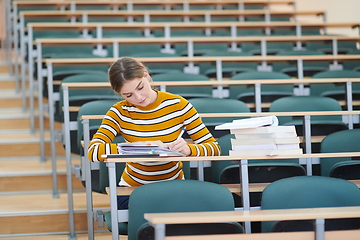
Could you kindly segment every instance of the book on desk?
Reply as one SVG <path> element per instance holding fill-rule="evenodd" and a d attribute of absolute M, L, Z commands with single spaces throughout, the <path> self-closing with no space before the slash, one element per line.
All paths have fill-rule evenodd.
<path fill-rule="evenodd" d="M 106 154 L 102 155 L 102 157 L 107 158 L 129 158 L 150 157 L 173 157 L 177 156 L 182 157 L 186 156 L 186 155 L 180 152 L 175 151 L 168 149 L 160 147 L 156 145 L 141 144 L 135 143 L 119 143 L 118 146 L 118 154 Z"/>
<path fill-rule="evenodd" d="M 295 126 L 278 126 L 278 120 L 276 116 L 268 116 L 266 117 L 260 117 L 235 120 L 230 123 L 226 123 L 218 126 L 214 129 L 229 129 L 231 134 L 234 134 L 235 138 L 230 139 L 232 148 L 229 152 L 229 156 L 240 156 L 263 155 L 269 156 L 301 154 L 303 153 L 300 147 L 300 140 L 296 132 Z"/>

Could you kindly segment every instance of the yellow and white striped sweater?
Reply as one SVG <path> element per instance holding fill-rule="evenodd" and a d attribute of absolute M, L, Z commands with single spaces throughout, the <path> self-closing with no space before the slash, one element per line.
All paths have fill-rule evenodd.
<path fill-rule="evenodd" d="M 193 141 L 189 146 L 191 150 L 190 156 L 215 156 L 220 155 L 220 148 L 212 135 L 202 122 L 195 108 L 185 99 L 180 96 L 165 92 L 158 91 L 158 96 L 156 101 L 145 107 L 135 106 L 124 100 L 117 103 L 109 110 L 103 120 L 101 125 L 89 145 L 89 160 L 93 162 L 105 160 L 100 156 L 103 154 L 118 154 L 117 145 L 111 142 L 119 132 L 127 142 L 150 141 L 154 141 L 159 140 L 165 143 L 170 143 L 176 140 L 184 126 L 188 134 Z M 122 175 L 121 185 L 136 186 L 158 181 L 178 179 L 183 179 L 182 162 L 160 162 L 140 163 L 128 162 Z"/>

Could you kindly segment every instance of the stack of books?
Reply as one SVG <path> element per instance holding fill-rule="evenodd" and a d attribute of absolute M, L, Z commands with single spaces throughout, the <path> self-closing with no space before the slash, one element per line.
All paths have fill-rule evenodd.
<path fill-rule="evenodd" d="M 299 145 L 300 144 L 300 140 L 296 132 L 295 126 L 278 126 L 278 121 L 276 116 L 265 117 L 251 118 L 239 120 L 234 120 L 233 122 L 220 125 L 214 129 L 229 129 L 231 134 L 234 134 L 235 138 L 231 139 L 232 149 L 229 153 L 230 156 L 258 156 L 265 155 L 269 156 L 280 155 L 286 155 L 303 154 L 302 150 Z"/>

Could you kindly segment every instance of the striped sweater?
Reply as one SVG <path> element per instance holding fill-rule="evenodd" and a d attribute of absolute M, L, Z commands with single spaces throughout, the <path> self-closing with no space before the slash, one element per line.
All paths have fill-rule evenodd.
<path fill-rule="evenodd" d="M 117 145 L 111 142 L 119 132 L 127 142 L 150 141 L 160 140 L 165 143 L 170 143 L 176 140 L 180 133 L 182 128 L 185 127 L 188 134 L 193 141 L 189 146 L 191 150 L 190 156 L 215 156 L 220 155 L 220 148 L 214 138 L 204 124 L 194 107 L 185 99 L 180 96 L 165 92 L 158 91 L 158 96 L 156 101 L 145 107 L 135 106 L 124 100 L 117 103 L 109 110 L 103 120 L 101 125 L 91 141 L 89 147 L 89 160 L 94 162 L 105 160 L 100 156 L 103 154 L 118 154 Z M 160 181 L 178 179 L 183 179 L 182 163 L 175 161 L 166 161 L 162 162 L 138 163 L 132 162 L 128 162 L 122 175 L 120 185 L 131 186 L 137 186 L 153 182 Z"/>

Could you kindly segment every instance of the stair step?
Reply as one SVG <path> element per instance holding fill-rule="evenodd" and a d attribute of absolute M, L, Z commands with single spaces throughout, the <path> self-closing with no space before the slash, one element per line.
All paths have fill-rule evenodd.
<path fill-rule="evenodd" d="M 11 88 L 6 88 L 6 86 L 0 90 L 0 108 L 18 108 L 22 107 L 22 93 L 21 91 L 17 92 L 15 89 L 15 85 L 14 83 L 14 87 L 10 89 Z M 27 92 L 26 94 L 26 107 L 29 108 L 30 106 L 29 94 Z M 38 100 L 35 95 L 34 98 L 34 106 L 37 107 L 38 105 Z M 1 81 L 0 79 L 1 86 L 6 84 L 7 86 L 6 81 Z"/>
<path fill-rule="evenodd" d="M 25 112 L 20 108 L 1 108 L 0 106 L 0 132 L 4 130 L 15 129 L 13 130 L 26 129 L 30 129 L 30 114 L 29 110 L 25 111 Z M 39 123 L 38 110 L 36 109 L 34 114 L 35 116 L 34 121 L 35 129 L 39 131 Z M 50 123 L 49 124 L 49 119 L 44 114 L 44 130 L 49 129 Z M 62 128 L 62 123 L 58 122 L 54 122 L 56 131 L 57 130 L 61 130 Z"/>
<path fill-rule="evenodd" d="M 53 183 L 52 176 L 52 164 L 50 160 L 41 163 L 39 159 L 29 158 L 31 159 L 24 159 L 20 160 L 12 159 L 7 161 L 3 159 L 0 175 L 0 194 L 12 194 L 22 192 L 29 192 L 33 191 L 40 192 L 52 192 L 53 188 L 52 183 Z M 66 164 L 65 158 L 56 159 L 58 191 L 66 192 L 67 187 Z M 84 191 L 85 189 L 81 181 L 73 176 L 72 180 L 73 182 L 73 189 Z M 80 159 L 74 157 L 72 160 L 72 165 L 80 165 Z"/>
<path fill-rule="evenodd" d="M 7 74 L 8 75 L 10 71 L 9 70 L 9 66 L 4 63 L 5 64 L 0 64 L 0 73 Z"/>
<path fill-rule="evenodd" d="M 0 231 L 1 235 L 16 234 L 21 234 L 58 233 L 69 232 L 68 217 L 68 201 L 67 194 L 65 193 L 60 194 L 60 198 L 52 198 L 51 194 L 35 194 L 13 195 L 6 195 L 0 196 L 0 217 L 2 224 L 0 224 Z M 82 192 L 73 194 L 74 204 L 74 213 L 75 231 L 87 231 L 86 194 Z M 93 193 L 93 203 L 94 208 L 109 212 L 109 197 L 103 194 Z M 94 230 L 106 230 L 106 227 L 98 228 L 96 221 L 94 224 Z"/>
<path fill-rule="evenodd" d="M 2 237 L 2 240 L 34 240 L 35 237 L 36 239 L 37 240 L 50 240 L 48 239 L 55 240 L 67 240 L 69 239 L 69 235 L 60 234 L 56 234 L 50 235 L 46 234 L 48 235 L 39 235 L 33 236 L 35 235 L 27 236 L 22 236 Z M 111 232 L 107 231 L 105 232 L 95 232 L 94 235 L 94 239 L 99 240 L 107 240 L 111 239 Z M 87 240 L 88 238 L 88 234 L 84 233 L 77 233 L 76 236 L 77 240 Z M 120 235 L 120 240 L 126 240 L 129 238 L 128 237 L 124 235 Z"/>
<path fill-rule="evenodd" d="M 10 76 L 9 74 L 5 73 L 0 73 L 0 79 L 1 89 L 4 90 L 12 90 L 16 89 L 16 81 L 14 76 Z"/>
<path fill-rule="evenodd" d="M 20 129 L 15 130 L 0 130 L 0 158 L 8 156 L 19 156 L 17 157 L 26 156 L 41 156 L 40 147 L 40 137 L 38 133 L 32 134 L 28 130 Z M 45 156 L 51 156 L 51 150 L 49 137 L 49 133 L 44 132 L 46 133 L 45 138 Z M 65 152 L 64 147 L 62 143 L 56 142 L 56 152 L 58 156 L 64 156 Z M 14 119 L 7 119 L 10 121 L 14 121 Z M 24 126 L 21 127 L 24 128 Z"/>

